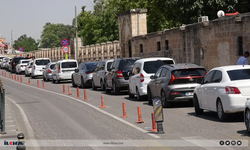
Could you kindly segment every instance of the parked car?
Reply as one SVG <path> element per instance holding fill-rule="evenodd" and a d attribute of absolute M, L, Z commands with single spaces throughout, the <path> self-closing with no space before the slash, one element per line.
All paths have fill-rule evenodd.
<path fill-rule="evenodd" d="M 72 59 L 64 59 L 66 60 L 61 60 L 57 62 L 56 63 L 54 67 L 54 70 L 52 70 L 52 83 L 55 83 L 57 80 L 57 84 L 58 83 L 63 80 L 71 80 L 71 77 L 72 75 L 78 67 L 78 64 L 76 60 Z"/>
<path fill-rule="evenodd" d="M 248 98 L 246 103 L 245 106 L 244 116 L 244 120 L 246 127 L 246 128 L 249 134 L 250 132 L 250 98 Z"/>
<path fill-rule="evenodd" d="M 49 58 L 37 58 L 33 60 L 34 64 L 33 62 L 31 73 L 31 77 L 33 78 L 36 78 L 38 76 L 43 76 L 43 69 L 47 64 L 51 62 Z"/>
<path fill-rule="evenodd" d="M 147 86 L 150 81 L 151 81 L 150 76 L 154 75 L 159 67 L 160 67 L 166 64 L 173 64 L 175 63 L 173 59 L 172 58 L 158 57 L 155 58 L 146 58 L 137 60 L 133 66 L 132 72 L 129 73 L 129 97 L 132 98 L 136 95 L 138 100 L 142 99 L 143 96 L 147 96 Z"/>
<path fill-rule="evenodd" d="M 104 78 L 107 72 L 108 72 L 108 67 L 109 69 L 111 65 L 114 60 L 103 60 L 105 61 L 100 61 L 98 64 L 96 69 L 93 73 L 92 89 L 95 90 L 97 89 L 95 88 L 101 87 L 102 90 L 105 90 L 105 85 Z"/>
<path fill-rule="evenodd" d="M 43 74 L 43 79 L 44 81 L 48 81 L 52 79 L 52 71 L 54 68 L 56 63 L 54 62 L 50 62 L 52 63 L 48 63 L 44 69 Z"/>
<path fill-rule="evenodd" d="M 32 59 L 21 59 L 17 65 L 16 66 L 16 72 L 17 74 L 21 74 L 25 72 L 25 69 L 28 64 L 31 60 Z"/>
<path fill-rule="evenodd" d="M 128 84 L 129 86 L 128 78 L 129 80 L 128 72 L 131 72 L 132 70 L 133 64 L 136 63 L 134 62 L 140 58 L 120 58 L 114 60 L 110 68 L 108 68 L 108 73 L 105 75 L 106 93 L 110 93 L 112 89 L 114 94 L 119 94 L 120 92 L 120 90 L 128 90 Z"/>
<path fill-rule="evenodd" d="M 153 76 L 150 77 L 152 80 L 149 82 L 147 90 L 148 96 L 148 100 L 149 104 L 152 104 L 152 99 L 156 97 L 161 97 L 161 102 L 163 107 L 170 107 L 172 102 L 192 101 L 193 97 L 193 92 L 195 88 L 199 84 L 206 74 L 206 70 L 201 66 L 199 66 L 195 64 L 171 64 L 169 65 L 165 65 L 160 67 Z"/>
<path fill-rule="evenodd" d="M 11 65 L 12 58 L 9 58 L 5 66 L 5 69 L 8 71 L 10 71 L 9 67 L 10 69 L 10 63 Z"/>
<path fill-rule="evenodd" d="M 195 88 L 194 93 L 194 106 L 196 115 L 201 115 L 204 109 L 207 110 L 217 112 L 218 118 L 221 121 L 228 119 L 228 114 L 232 113 L 243 112 L 245 108 L 245 102 L 249 99 L 250 93 L 250 65 L 235 65 L 231 66 L 226 66 L 213 68 L 205 77 L 201 84 Z"/>
<path fill-rule="evenodd" d="M 22 59 L 30 59 L 26 57 L 14 57 L 11 62 L 10 65 L 11 65 L 10 70 L 10 72 L 15 73 L 16 69 L 16 65 L 18 65 L 19 61 Z"/>
<path fill-rule="evenodd" d="M 72 74 L 72 85 L 73 87 L 80 86 L 82 88 L 87 87 L 85 86 L 90 86 L 92 85 L 92 81 L 93 73 L 96 68 L 98 64 L 98 62 L 87 62 L 85 63 L 81 63 L 77 69 L 76 68 L 75 73 Z"/>
<path fill-rule="evenodd" d="M 8 57 L 4 57 L 2 60 L 2 62 L 0 64 L 1 69 L 4 69 L 4 67 L 8 60 Z"/>
<path fill-rule="evenodd" d="M 3 61 L 3 58 L 6 58 L 4 56 L 0 56 L 0 67 Z"/>
<path fill-rule="evenodd" d="M 33 63 L 33 60 L 29 61 L 29 62 L 25 68 L 25 76 L 31 76 L 32 67 Z"/>

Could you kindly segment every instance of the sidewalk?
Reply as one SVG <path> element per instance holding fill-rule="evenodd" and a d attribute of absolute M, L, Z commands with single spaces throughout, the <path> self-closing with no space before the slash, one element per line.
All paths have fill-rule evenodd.
<path fill-rule="evenodd" d="M 16 124 L 13 118 L 13 113 L 12 115 L 11 110 L 9 106 L 10 101 L 6 100 L 5 107 L 5 130 L 6 134 L 0 134 L 0 140 L 13 141 L 17 141 L 17 137 L 18 131 Z M 7 146 L 6 147 L 2 147 L 3 144 L 4 146 L 4 143 L 0 143 L 0 149 L 9 150 L 16 150 L 16 148 L 15 147 L 11 147 Z"/>

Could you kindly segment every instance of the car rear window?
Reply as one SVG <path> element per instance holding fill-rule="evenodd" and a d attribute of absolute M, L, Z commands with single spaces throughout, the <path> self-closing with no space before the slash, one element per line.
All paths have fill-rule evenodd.
<path fill-rule="evenodd" d="M 95 63 L 87 63 L 85 64 L 87 68 L 87 70 L 95 70 L 98 64 L 97 62 Z"/>
<path fill-rule="evenodd" d="M 133 65 L 137 59 L 123 59 L 125 60 L 121 60 L 119 66 L 120 70 L 132 70 Z"/>
<path fill-rule="evenodd" d="M 113 62 L 108 62 L 107 64 L 107 68 L 111 68 L 110 67 L 112 63 Z"/>
<path fill-rule="evenodd" d="M 29 63 L 29 61 L 22 61 L 22 63 Z"/>
<path fill-rule="evenodd" d="M 199 68 L 196 68 L 192 69 L 186 69 L 176 70 L 172 72 L 172 76 L 173 74 L 175 78 L 181 77 L 196 76 L 205 76 L 206 74 L 206 70 L 204 69 Z"/>
<path fill-rule="evenodd" d="M 35 64 L 39 66 L 40 65 L 46 65 L 51 62 L 49 61 L 51 60 L 37 60 L 36 59 Z"/>
<path fill-rule="evenodd" d="M 77 67 L 77 63 L 75 61 L 73 62 L 62 62 L 61 66 L 63 67 L 61 68 L 76 68 Z"/>
<path fill-rule="evenodd" d="M 238 69 L 240 70 L 235 70 L 227 71 L 228 74 L 231 81 L 239 80 L 250 79 L 250 69 Z"/>
<path fill-rule="evenodd" d="M 51 64 L 50 67 L 50 69 L 54 69 L 55 64 Z"/>
<path fill-rule="evenodd" d="M 144 65 L 143 69 L 146 73 L 150 74 L 148 73 L 156 73 L 156 72 L 162 65 L 169 64 L 173 64 L 175 63 L 171 60 L 162 60 L 164 61 L 158 60 L 160 61 L 149 61 L 144 63 Z"/>

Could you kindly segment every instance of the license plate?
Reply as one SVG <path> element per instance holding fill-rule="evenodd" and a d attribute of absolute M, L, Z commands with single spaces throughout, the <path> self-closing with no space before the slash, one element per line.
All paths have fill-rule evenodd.
<path fill-rule="evenodd" d="M 188 96 L 193 96 L 193 92 L 186 92 L 185 95 Z"/>

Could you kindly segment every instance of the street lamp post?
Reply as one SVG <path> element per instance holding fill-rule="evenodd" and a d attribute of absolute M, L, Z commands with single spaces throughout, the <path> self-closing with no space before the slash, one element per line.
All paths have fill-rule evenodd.
<path fill-rule="evenodd" d="M 78 35 L 77 22 L 77 9 L 75 5 L 75 23 L 76 37 L 76 51 L 75 58 L 78 62 Z"/>

